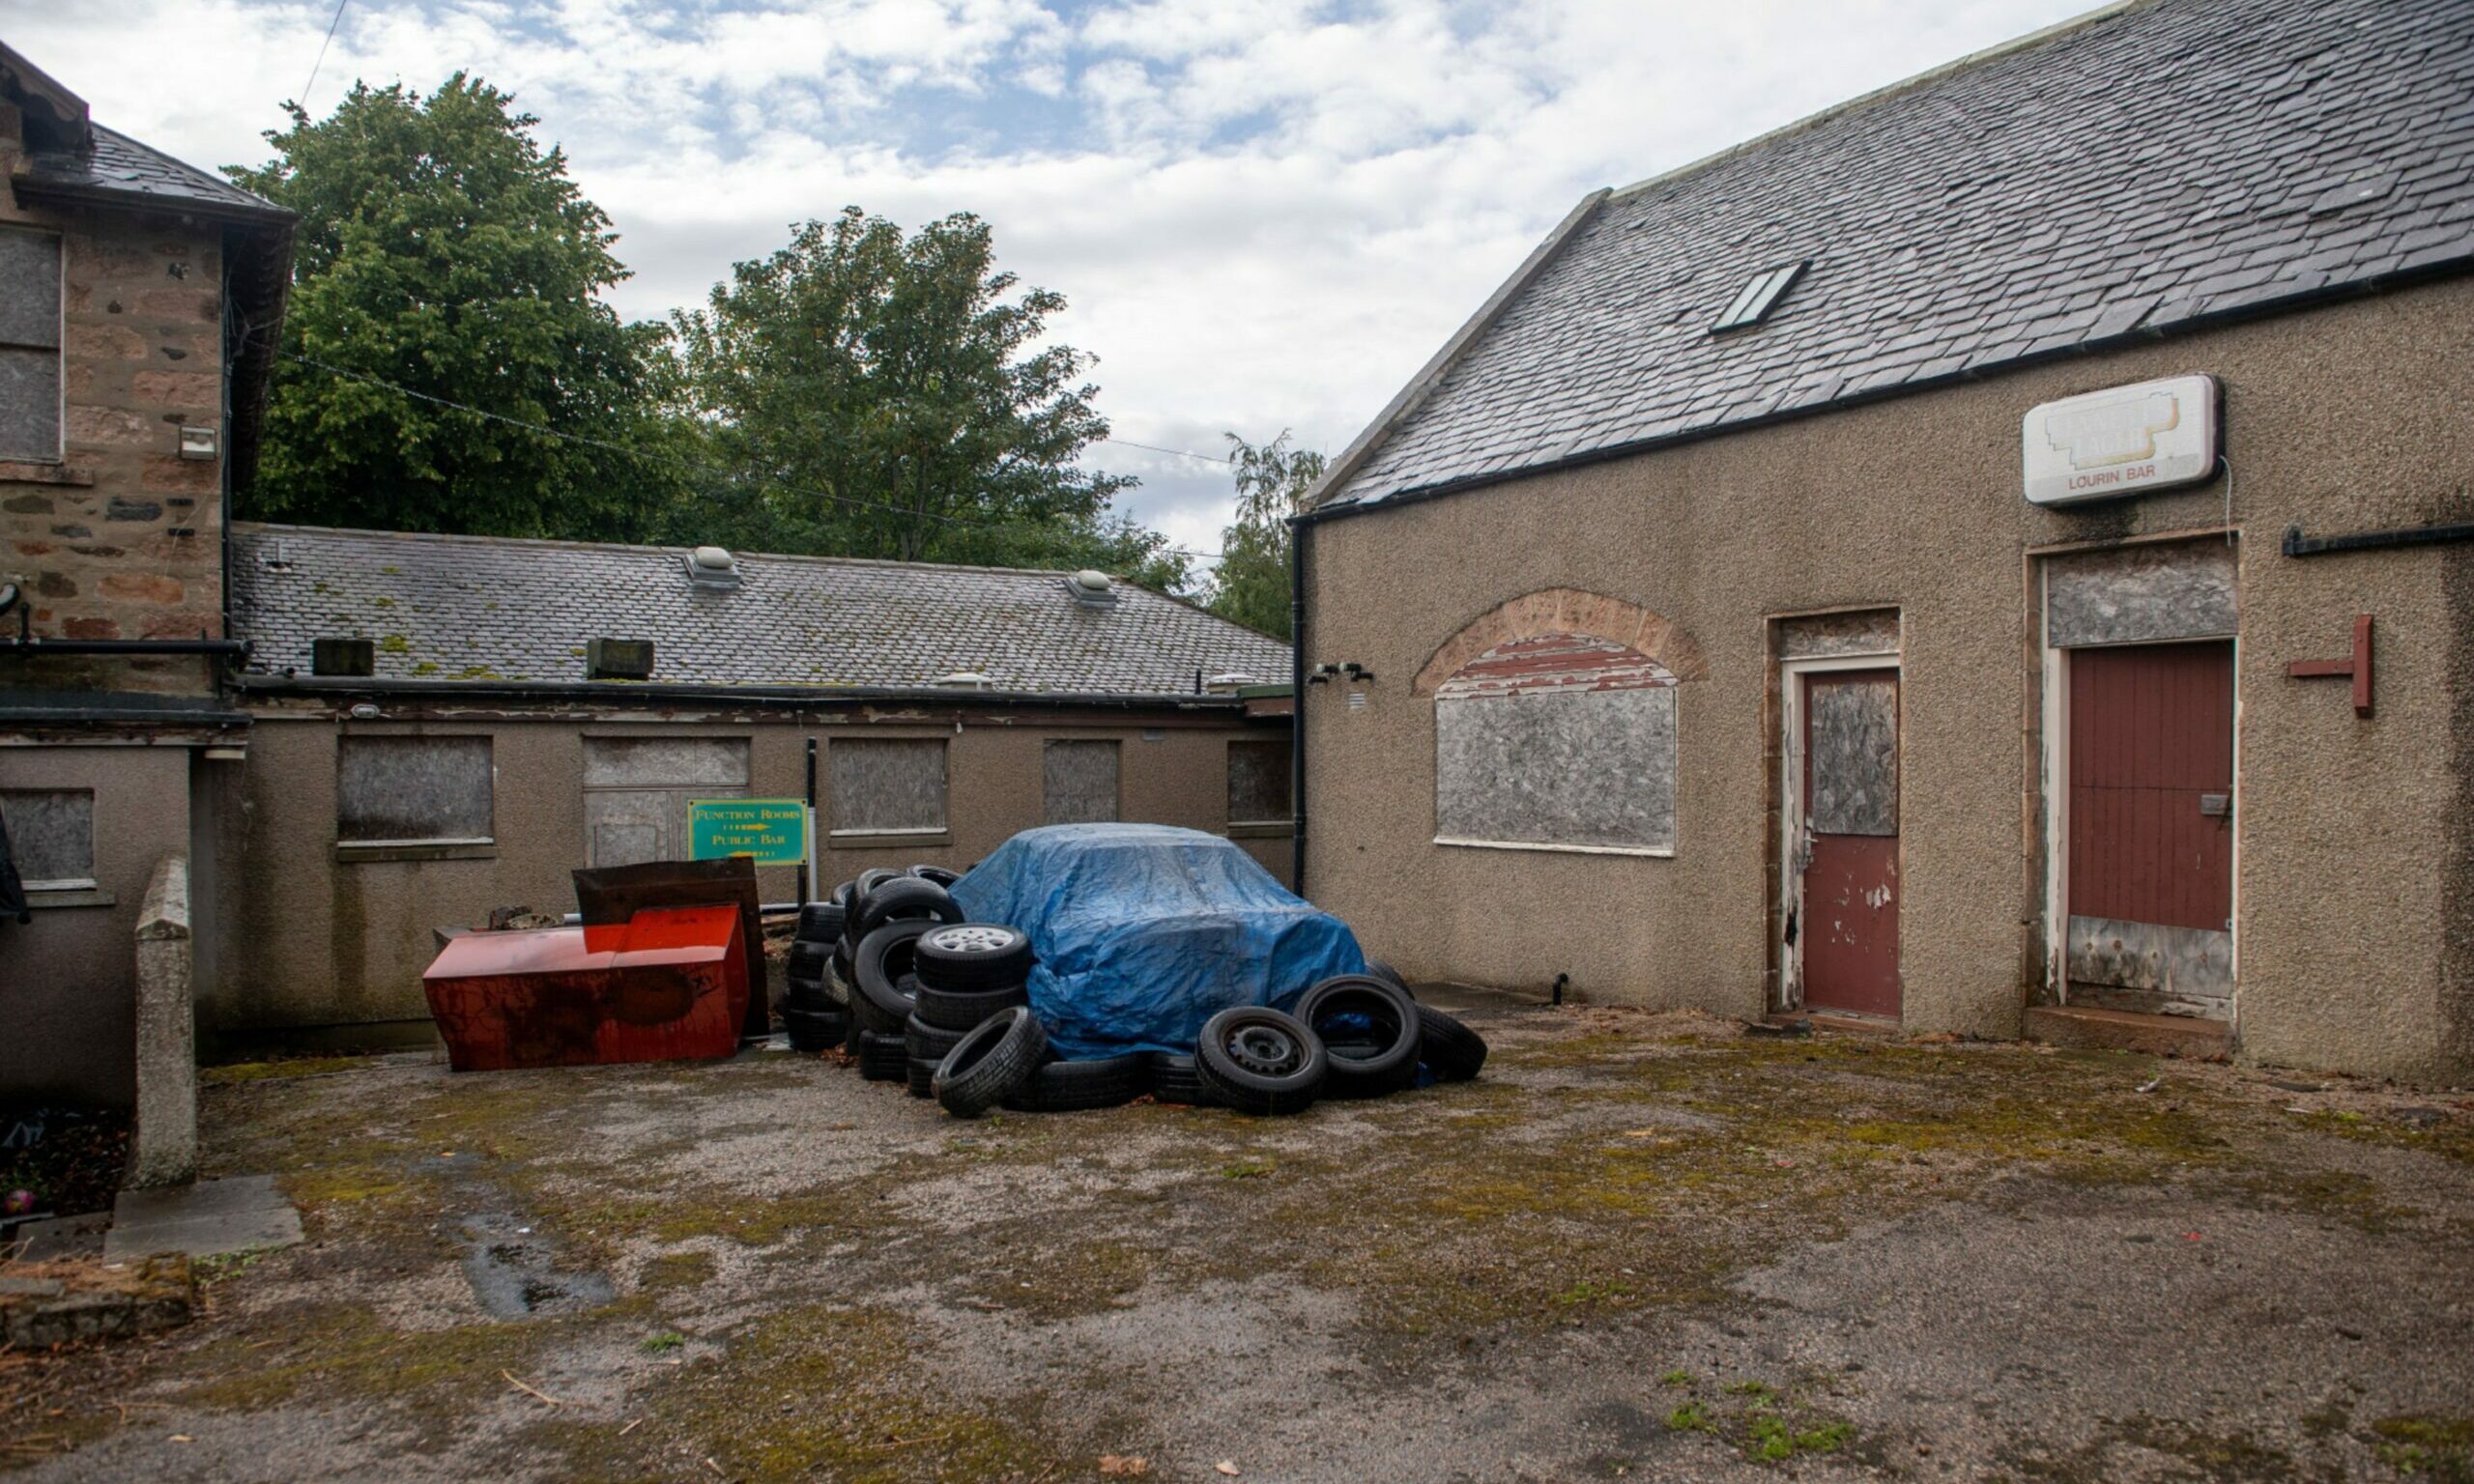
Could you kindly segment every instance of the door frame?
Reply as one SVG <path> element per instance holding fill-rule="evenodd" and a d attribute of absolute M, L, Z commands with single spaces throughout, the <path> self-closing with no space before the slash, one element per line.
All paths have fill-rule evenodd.
<path fill-rule="evenodd" d="M 2148 648 L 2189 644 L 2225 644 L 2230 648 L 2232 696 L 2229 803 L 2231 828 L 2228 934 L 2232 988 L 2229 999 L 2229 1013 L 2237 1020 L 2241 983 L 2241 857 L 2243 841 L 2241 639 L 2238 634 L 2141 640 L 2113 644 L 2058 646 L 2042 643 L 2042 777 L 2044 811 L 2046 987 L 2054 1005 L 2068 1006 L 2070 738 L 2068 656 L 2077 649 Z"/>
<path fill-rule="evenodd" d="M 1778 849 L 1777 892 L 1783 908 L 1775 922 L 1798 924 L 1795 942 L 1780 944 L 1779 1011 L 1799 1011 L 1804 1008 L 1803 953 L 1803 873 L 1797 864 L 1797 847 L 1802 824 L 1806 678 L 1816 673 L 1888 670 L 1898 676 L 1897 750 L 1900 891 L 1898 904 L 1903 926 L 1904 902 L 1905 805 L 1909 794 L 1904 748 L 1906 685 L 1900 650 L 1885 650 L 1820 657 L 1783 658 L 1778 661 L 1780 699 Z M 1904 1021 L 1903 965 L 1904 933 L 1901 937 L 1901 1016 Z"/>

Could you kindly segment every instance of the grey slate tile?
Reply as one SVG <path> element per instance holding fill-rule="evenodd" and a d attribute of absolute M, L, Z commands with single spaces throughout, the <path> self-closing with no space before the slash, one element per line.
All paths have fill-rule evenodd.
<path fill-rule="evenodd" d="M 1875 100 L 1677 178 L 1611 198 L 1342 487 L 1364 502 L 1472 476 L 1474 447 L 1492 473 L 1516 472 L 1566 455 L 1828 402 L 1898 381 L 1986 369 L 2057 345 L 2172 328 L 2198 315 L 2281 300 L 2399 271 L 2474 262 L 2474 6 L 2460 0 L 2157 0 Z M 1752 273 L 1798 255 L 1815 262 L 1766 326 L 1723 337 L 1705 333 L 1712 316 Z"/>

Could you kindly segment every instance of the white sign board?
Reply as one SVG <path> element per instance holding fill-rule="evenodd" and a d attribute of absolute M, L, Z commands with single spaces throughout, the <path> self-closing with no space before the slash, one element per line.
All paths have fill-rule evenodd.
<path fill-rule="evenodd" d="M 2208 479 L 2218 463 L 2217 387 L 2210 376 L 2191 375 L 2098 391 L 2044 404 L 2028 412 L 2022 428 L 2025 498 L 2039 505 L 2064 505 L 2151 492 Z"/>

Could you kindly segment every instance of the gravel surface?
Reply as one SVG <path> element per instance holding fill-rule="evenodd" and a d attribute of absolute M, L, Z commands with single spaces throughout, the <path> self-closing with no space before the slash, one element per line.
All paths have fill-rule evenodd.
<path fill-rule="evenodd" d="M 532 1479 L 1262 1480 L 2474 1478 L 2474 1110 L 2463 1095 L 2011 1045 L 1756 1039 L 1705 1016 L 1503 1007 L 1471 1013 L 1496 1048 L 1482 1079 L 1270 1122 L 1169 1105 L 960 1123 L 831 1059 L 758 1051 L 725 1064 L 468 1075 L 405 1061 L 276 1065 L 220 1077 L 205 1095 L 209 1174 L 274 1173 L 305 1213 L 309 1243 L 214 1266 L 206 1319 L 168 1337 L 54 1356 L 0 1356 L 0 1466 L 39 1480 Z"/>

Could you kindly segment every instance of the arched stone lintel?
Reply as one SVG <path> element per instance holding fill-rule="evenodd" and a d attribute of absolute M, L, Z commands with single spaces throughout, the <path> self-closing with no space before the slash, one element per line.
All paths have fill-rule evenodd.
<path fill-rule="evenodd" d="M 1682 681 L 1707 677 L 1706 661 L 1692 637 L 1651 610 L 1609 596 L 1581 589 L 1543 588 L 1510 600 L 1478 616 L 1440 645 L 1417 674 L 1414 685 L 1417 694 L 1429 695 L 1470 662 L 1503 644 L 1553 634 L 1576 634 L 1605 639 L 1654 660 Z"/>

